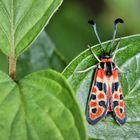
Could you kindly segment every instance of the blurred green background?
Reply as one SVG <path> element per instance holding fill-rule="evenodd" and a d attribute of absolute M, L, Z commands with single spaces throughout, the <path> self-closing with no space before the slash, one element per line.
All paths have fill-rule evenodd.
<path fill-rule="evenodd" d="M 56 70 L 61 72 L 69 62 L 81 52 L 86 49 L 88 44 L 93 45 L 97 44 L 98 42 L 92 30 L 91 26 L 87 23 L 89 19 L 94 19 L 97 24 L 97 29 L 99 34 L 102 41 L 104 41 L 112 39 L 113 29 L 113 23 L 116 18 L 120 17 L 124 19 L 125 23 L 118 28 L 117 37 L 121 37 L 140 33 L 140 20 L 139 16 L 140 10 L 140 0 L 85 0 L 75 0 L 67 1 L 69 0 L 64 0 L 58 11 L 54 15 L 45 29 L 47 35 L 40 35 L 39 37 L 30 49 L 29 49 L 23 54 L 20 57 L 17 64 L 17 79 L 19 79 L 31 72 L 36 71 L 41 69 L 50 68 L 56 69 Z M 0 54 L 0 69 L 8 73 L 8 62 L 6 57 L 2 54 Z M 38 49 L 40 47 L 43 49 Z"/>
<path fill-rule="evenodd" d="M 93 32 L 91 26 L 86 22 L 90 19 L 94 19 L 96 21 L 97 25 L 97 29 L 101 38 L 102 41 L 108 40 L 112 39 L 113 26 L 113 22 L 116 18 L 120 17 L 124 19 L 125 23 L 124 26 L 119 26 L 118 34 L 117 37 L 125 36 L 133 34 L 140 33 L 140 16 L 139 18 L 140 10 L 140 0 L 85 0 L 75 0 L 67 1 L 69 0 L 64 0 L 63 4 L 62 5 L 58 11 L 52 19 L 46 29 L 47 32 L 50 36 L 56 45 L 57 47 L 65 57 L 68 63 L 71 59 L 72 59 L 78 54 L 82 51 L 85 50 L 88 44 L 94 45 L 94 44 L 98 43 Z"/>

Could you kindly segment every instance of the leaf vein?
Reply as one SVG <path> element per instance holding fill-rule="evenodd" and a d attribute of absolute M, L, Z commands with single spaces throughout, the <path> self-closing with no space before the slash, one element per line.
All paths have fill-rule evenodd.
<path fill-rule="evenodd" d="M 0 1 L 3 6 L 2 7 L 2 8 L 5 12 L 6 15 L 4 16 L 7 16 L 9 21 L 10 21 L 10 16 L 9 12 L 8 12 L 6 7 L 3 1 L 4 0 L 2 0 Z"/>
<path fill-rule="evenodd" d="M 3 104 L 10 95 L 11 92 L 14 91 L 15 87 L 16 89 L 16 84 L 9 92 L 5 98 L 1 101 L 0 106 Z"/>
<path fill-rule="evenodd" d="M 16 27 L 15 28 L 15 33 L 17 29 L 20 24 L 24 19 L 26 16 L 30 11 L 33 4 L 34 0 L 33 0 L 30 6 L 28 7 L 23 15 L 23 17 L 22 15 L 17 23 Z"/>
<path fill-rule="evenodd" d="M 16 48 L 24 38 L 36 25 L 36 24 L 40 23 L 39 22 L 46 13 L 48 10 L 48 8 L 45 13 L 44 11 L 44 14 L 40 17 L 41 18 L 36 21 L 36 22 L 25 34 L 16 44 Z M 31 42 L 32 43 L 34 40 L 35 39 L 38 37 L 36 36 L 34 37 L 33 38 Z M 26 49 L 27 48 L 23 48 L 21 52 Z M 51 7 L 53 3 L 49 6 Z M 29 42 L 27 46 L 30 44 L 30 42 Z M 41 32 L 43 29 L 40 31 Z"/>
<path fill-rule="evenodd" d="M 10 40 L 6 31 L 0 22 L 0 27 L 1 29 L 5 35 L 10 45 Z"/>

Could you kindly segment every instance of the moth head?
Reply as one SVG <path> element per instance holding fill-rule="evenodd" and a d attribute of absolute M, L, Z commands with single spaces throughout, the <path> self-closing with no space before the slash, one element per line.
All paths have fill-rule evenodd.
<path fill-rule="evenodd" d="M 111 59 L 112 57 L 112 56 L 109 52 L 105 52 L 100 56 L 100 60 L 107 59 Z"/>

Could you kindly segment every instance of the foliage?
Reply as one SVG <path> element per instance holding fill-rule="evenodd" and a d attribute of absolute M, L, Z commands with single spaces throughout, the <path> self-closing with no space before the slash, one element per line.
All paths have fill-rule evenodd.
<path fill-rule="evenodd" d="M 20 79 L 26 75 L 35 71 L 42 70 L 42 69 L 51 68 L 61 72 L 65 67 L 66 65 L 65 59 L 60 53 L 55 46 L 49 37 L 44 30 L 40 35 L 28 50 L 19 57 L 17 63 L 17 78 L 15 79 Z"/>
<path fill-rule="evenodd" d="M 111 116 L 94 126 L 85 123 L 85 106 L 87 97 L 92 79 L 93 70 L 82 74 L 76 74 L 75 71 L 85 69 L 90 66 L 97 63 L 97 62 L 88 49 L 79 55 L 80 51 L 85 50 L 86 46 L 92 42 L 96 44 L 95 36 L 92 37 L 92 31 L 90 26 L 88 26 L 87 21 L 93 16 L 98 23 L 98 26 L 101 27 L 99 31 L 103 40 L 110 38 L 112 35 L 112 20 L 117 16 L 118 8 L 125 20 L 130 20 L 125 17 L 129 14 L 131 18 L 134 22 L 139 23 L 138 14 L 139 8 L 133 8 L 133 12 L 130 12 L 129 7 L 134 3 L 127 0 L 121 3 L 115 0 L 111 1 L 106 1 L 104 8 L 98 9 L 89 9 L 88 4 L 90 0 L 84 1 L 65 1 L 61 8 L 47 27 L 46 26 L 51 18 L 62 2 L 62 0 L 17 0 L 0 0 L 0 86 L 0 133 L 0 140 L 74 140 L 85 140 L 100 139 L 140 139 L 140 134 L 139 119 L 140 113 L 139 104 L 140 100 L 139 96 L 140 87 L 139 83 L 140 71 L 140 35 L 136 35 L 123 38 L 115 60 L 117 65 L 123 70 L 127 72 L 127 74 L 120 74 L 120 80 L 122 84 L 127 110 L 128 117 L 126 125 L 122 127 L 118 126 Z M 102 54 L 98 44 L 92 48 L 98 56 Z M 131 22 L 126 26 L 127 30 L 125 33 L 132 33 Z M 91 15 L 91 10 L 95 10 L 97 13 Z M 134 27 L 134 34 L 138 29 L 137 25 Z M 68 66 L 66 67 L 67 63 L 72 59 L 73 59 Z M 107 48 L 109 41 L 104 43 Z M 126 12 L 122 12 L 125 5 Z M 46 70 L 46 68 L 50 68 L 55 70 Z M 116 8 L 110 8 L 115 4 Z M 65 69 L 62 74 L 58 73 Z M 102 6 L 99 3 L 98 7 Z M 121 30 L 120 34 L 123 29 L 119 27 Z M 91 7 L 93 3 L 91 0 Z"/>
<path fill-rule="evenodd" d="M 0 72 L 1 77 L 0 80 L 0 92 L 1 90 L 0 99 L 0 133 L 1 131 L 0 139 L 3 140 L 29 140 L 27 139 L 34 140 L 62 140 L 64 139 L 71 140 L 70 134 L 72 135 L 74 140 L 85 140 L 86 138 L 85 129 L 83 120 L 80 109 L 76 102 L 73 91 L 62 75 L 58 73 L 51 70 L 46 70 L 48 71 L 43 71 L 37 72 L 27 76 L 17 83 L 13 81 L 4 73 Z"/>
<path fill-rule="evenodd" d="M 63 1 L 59 0 L 39 0 L 35 1 L 31 0 L 23 0 L 13 1 L 15 0 L 5 1 L 1 0 L 0 3 L 1 3 L 0 8 L 0 21 L 1 25 L 0 32 L 0 39 L 1 37 L 0 44 L 0 50 L 8 56 L 15 52 L 16 57 L 20 55 L 32 42 L 37 36 L 40 32 L 45 26 L 48 22 L 48 21 L 61 3 Z"/>
<path fill-rule="evenodd" d="M 0 19 L 1 23 L 0 27 L 0 47 L 1 51 L 6 55 L 4 57 L 2 52 L 0 56 L 6 64 L 4 68 L 2 68 L 5 72 L 8 64 L 9 68 L 9 76 L 1 71 L 0 72 L 0 92 L 1 90 L 0 99 L 0 133 L 1 131 L 0 140 L 28 140 L 26 139 L 34 140 L 61 140 L 65 139 L 69 140 L 71 139 L 70 135 L 72 135 L 74 140 L 83 140 L 87 139 L 86 130 L 84 121 L 83 116 L 79 107 L 76 101 L 73 91 L 69 85 L 66 80 L 60 73 L 50 70 L 46 70 L 30 74 L 31 75 L 25 76 L 25 75 L 32 72 L 36 70 L 42 69 L 44 67 L 48 67 L 47 65 L 55 66 L 60 70 L 65 66 L 65 62 L 59 53 L 55 48 L 48 36 L 44 31 L 41 35 L 33 45 L 34 49 L 27 51 L 25 54 L 21 55 L 29 46 L 37 37 L 54 13 L 58 8 L 62 2 L 62 0 L 35 0 L 37 1 L 29 0 L 22 0 L 16 1 L 12 0 L 8 1 L 4 1 L 0 0 Z M 50 57 L 48 62 L 40 62 L 44 65 L 35 67 L 39 60 L 45 58 Z M 21 69 L 17 68 L 17 79 L 15 79 L 16 69 L 16 65 L 18 59 L 18 65 Z M 42 48 L 43 52 L 41 54 L 39 53 Z M 23 70 L 22 63 L 25 67 Z M 34 56 L 30 55 L 34 52 Z M 21 56 L 19 60 L 18 58 L 20 54 Z M 46 54 L 46 49 L 48 50 Z M 23 62 L 24 56 L 25 58 Z"/>

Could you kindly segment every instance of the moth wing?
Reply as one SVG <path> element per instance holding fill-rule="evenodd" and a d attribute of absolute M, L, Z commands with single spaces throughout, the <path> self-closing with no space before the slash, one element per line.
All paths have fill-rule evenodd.
<path fill-rule="evenodd" d="M 102 69 L 96 69 L 94 76 L 94 80 L 92 85 L 90 91 L 87 102 L 86 111 L 86 116 L 87 120 L 89 123 L 90 124 L 94 125 L 99 121 L 106 116 L 107 112 L 107 104 L 106 85 L 104 79 L 105 81 L 104 76 L 105 76 L 104 74 L 104 70 Z"/>
<path fill-rule="evenodd" d="M 126 120 L 127 119 L 125 106 L 123 93 L 122 92 L 122 88 L 118 78 L 118 71 L 116 70 L 114 71 L 113 72 L 114 81 L 113 79 L 114 82 L 112 84 L 112 106 L 111 104 L 112 108 L 113 112 L 114 112 L 115 118 L 118 124 L 121 125 L 125 124 Z"/>

